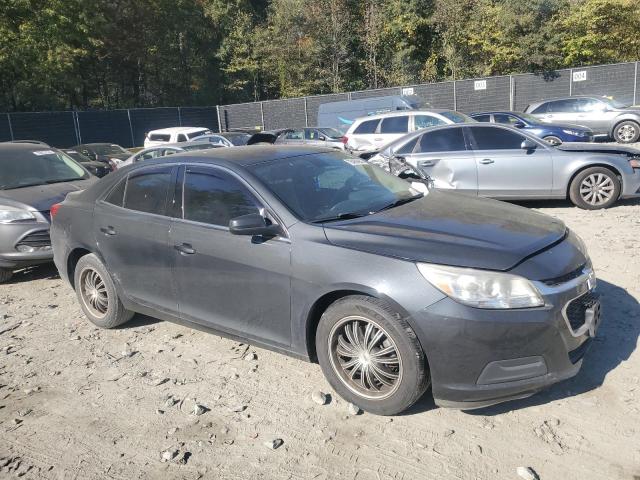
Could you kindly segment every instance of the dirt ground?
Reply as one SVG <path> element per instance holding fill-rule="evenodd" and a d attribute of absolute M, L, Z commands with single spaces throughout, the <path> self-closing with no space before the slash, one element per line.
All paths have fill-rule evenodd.
<path fill-rule="evenodd" d="M 0 478 L 123 479 L 146 478 L 181 479 L 348 479 L 366 480 L 457 479 L 518 479 L 517 467 L 530 467 L 544 480 L 600 479 L 640 480 L 640 352 L 637 348 L 640 327 L 640 201 L 626 201 L 607 211 L 593 212 L 577 210 L 564 201 L 524 204 L 562 219 L 586 241 L 598 275 L 606 314 L 599 335 L 578 376 L 531 398 L 472 412 L 436 408 L 429 393 L 404 416 L 389 417 L 349 413 L 346 402 L 331 392 L 318 366 L 173 324 L 139 316 L 123 328 L 109 331 L 96 329 L 84 318 L 73 292 L 57 276 L 54 267 L 45 266 L 18 274 L 10 284 L 0 286 Z M 318 405 L 310 398 L 316 389 L 332 395 L 327 405 Z M 266 446 L 278 438 L 284 442 L 276 450 Z"/>

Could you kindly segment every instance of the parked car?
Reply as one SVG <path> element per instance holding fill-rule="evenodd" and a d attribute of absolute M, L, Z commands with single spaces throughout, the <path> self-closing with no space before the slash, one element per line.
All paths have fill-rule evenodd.
<path fill-rule="evenodd" d="M 259 146 L 179 154 L 166 161 L 153 160 L 110 175 L 88 190 L 70 196 L 54 208 L 52 235 L 55 261 L 63 278 L 70 282 L 88 319 L 99 327 L 112 328 L 127 322 L 135 312 L 198 326 L 308 360 L 317 360 L 333 389 L 345 399 L 373 413 L 389 415 L 403 411 L 420 398 L 430 384 L 437 405 L 470 409 L 526 396 L 577 373 L 601 319 L 594 272 L 583 242 L 557 219 L 514 205 L 436 190 L 421 195 L 406 182 L 346 153 L 317 147 Z"/>
<path fill-rule="evenodd" d="M 552 145 L 558 145 L 564 142 L 592 142 L 594 137 L 592 131 L 588 128 L 576 125 L 566 124 L 546 123 L 534 116 L 529 114 L 509 111 L 499 111 L 495 112 L 488 112 L 474 113 L 470 115 L 475 121 L 505 124 L 523 130 L 539 137 L 546 141 Z"/>
<path fill-rule="evenodd" d="M 199 140 L 177 144 L 168 144 L 146 148 L 132 155 L 124 161 L 116 164 L 116 168 L 119 169 L 138 162 L 167 156 L 186 151 L 205 150 L 222 147 L 221 145 L 209 142 L 206 138 L 203 140 Z"/>
<path fill-rule="evenodd" d="M 165 144 L 186 142 L 200 136 L 214 133 L 210 129 L 203 127 L 172 127 L 170 128 L 166 128 L 154 130 L 147 133 L 145 137 L 144 144 L 144 148 Z"/>
<path fill-rule="evenodd" d="M 12 276 L 14 271 L 28 266 L 51 262 L 53 255 L 49 238 L 50 210 L 53 204 L 62 201 L 67 193 L 85 188 L 95 182 L 95 178 L 79 164 L 63 153 L 48 146 L 30 143 L 2 143 L 0 147 L 0 283 L 8 281 Z"/>
<path fill-rule="evenodd" d="M 90 143 L 88 144 L 80 144 L 72 147 L 72 149 L 93 160 L 105 163 L 109 165 L 111 169 L 115 169 L 118 162 L 127 159 L 132 153 L 117 144 L 103 143 Z"/>
<path fill-rule="evenodd" d="M 583 144 L 563 144 L 568 146 L 567 150 L 557 148 L 526 132 L 505 125 L 481 123 L 462 125 L 449 125 L 412 133 L 386 146 L 368 161 L 385 167 L 391 158 L 399 158 L 431 179 L 437 188 L 454 189 L 476 195 L 509 200 L 524 199 L 563 199 L 568 197 L 577 206 L 584 209 L 597 209 L 610 207 L 620 198 L 640 197 L 640 157 L 623 152 L 619 153 L 591 150 L 589 144 L 584 144 L 586 148 L 581 150 Z"/>
<path fill-rule="evenodd" d="M 345 146 L 344 141 L 345 138 L 341 132 L 333 128 L 325 128 L 310 127 L 306 128 L 293 129 L 286 132 L 282 135 L 278 137 L 274 143 L 292 145 L 309 145 L 313 146 L 334 148 L 340 150 L 344 150 Z"/>
<path fill-rule="evenodd" d="M 255 133 L 247 140 L 247 145 L 273 144 L 282 136 L 293 130 L 291 129 L 285 128 L 287 129 L 281 129 L 261 131 Z"/>
<path fill-rule="evenodd" d="M 100 178 L 105 176 L 113 170 L 112 166 L 104 162 L 94 161 L 88 157 L 73 149 L 63 149 L 62 151 L 73 159 L 78 162 L 91 173 L 96 176 Z"/>
<path fill-rule="evenodd" d="M 405 110 L 416 110 L 428 108 L 429 104 L 419 97 L 414 95 L 402 96 L 393 95 L 389 96 L 373 97 L 325 103 L 320 104 L 318 108 L 317 125 L 324 127 L 332 127 L 344 131 L 358 118 L 389 112 Z"/>
<path fill-rule="evenodd" d="M 194 137 L 191 141 L 209 140 L 212 143 L 216 143 L 226 147 L 241 146 L 246 145 L 248 141 L 255 132 L 247 133 L 249 132 L 222 132 L 220 133 L 210 134 Z"/>
<path fill-rule="evenodd" d="M 345 135 L 345 145 L 348 150 L 362 152 L 373 151 L 411 132 L 432 126 L 459 123 L 476 122 L 472 118 L 464 114 L 450 110 L 438 109 L 440 110 L 426 110 L 406 112 L 395 112 L 359 118 L 351 125 Z"/>
<path fill-rule="evenodd" d="M 530 113 L 545 122 L 554 123 L 570 123 L 582 125 L 592 129 L 596 136 L 604 136 L 612 138 L 621 143 L 630 143 L 637 142 L 640 138 L 640 107 L 632 107 L 612 99 L 604 97 L 580 96 L 559 98 L 532 103 L 525 108 L 525 113 Z"/>

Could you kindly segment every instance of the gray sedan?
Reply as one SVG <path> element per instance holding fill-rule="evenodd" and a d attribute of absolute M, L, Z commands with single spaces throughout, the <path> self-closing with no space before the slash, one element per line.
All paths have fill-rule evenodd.
<path fill-rule="evenodd" d="M 414 169 L 414 173 L 432 181 L 436 188 L 454 189 L 473 194 L 501 199 L 563 199 L 568 197 L 578 207 L 586 209 L 610 208 L 619 198 L 640 197 L 640 152 L 626 147 L 622 153 L 602 151 L 576 144 L 564 144 L 562 149 L 554 147 L 534 136 L 507 126 L 491 124 L 469 125 L 451 125 L 427 129 L 407 135 L 389 144 L 369 160 L 388 168 L 391 163 L 404 162 Z"/>

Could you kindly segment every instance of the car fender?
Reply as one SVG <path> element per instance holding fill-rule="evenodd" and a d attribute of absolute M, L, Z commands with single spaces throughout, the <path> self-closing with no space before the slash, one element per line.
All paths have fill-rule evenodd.
<path fill-rule="evenodd" d="M 626 156 L 618 155 L 593 154 L 585 152 L 577 152 L 565 152 L 561 155 L 554 153 L 553 159 L 554 163 L 554 191 L 559 194 L 566 195 L 570 186 L 571 182 L 579 172 L 587 168 L 598 166 L 609 168 L 615 172 L 621 179 L 621 183 L 624 184 L 624 174 L 632 174 L 633 171 L 628 162 Z"/>

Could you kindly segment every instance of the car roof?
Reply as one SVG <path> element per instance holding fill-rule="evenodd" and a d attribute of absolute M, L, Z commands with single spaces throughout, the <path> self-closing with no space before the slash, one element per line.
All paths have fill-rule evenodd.
<path fill-rule="evenodd" d="M 377 114 L 367 116 L 359 117 L 354 121 L 362 121 L 380 119 L 390 117 L 409 115 L 424 114 L 440 114 L 444 112 L 448 112 L 453 110 L 447 109 L 422 109 L 418 110 L 402 110 Z"/>
<path fill-rule="evenodd" d="M 160 129 L 152 130 L 147 133 L 150 134 L 161 134 L 182 133 L 188 133 L 205 130 L 211 130 L 206 127 L 184 127 L 171 127 Z"/>
<path fill-rule="evenodd" d="M 522 115 L 523 112 L 509 111 L 485 111 L 481 112 L 474 112 L 468 115 L 470 116 L 485 115 L 487 115 L 504 114 L 517 116 Z"/>
<path fill-rule="evenodd" d="M 54 149 L 50 146 L 45 144 L 25 143 L 3 142 L 0 145 L 0 152 L 12 152 L 35 151 L 50 150 Z"/>

